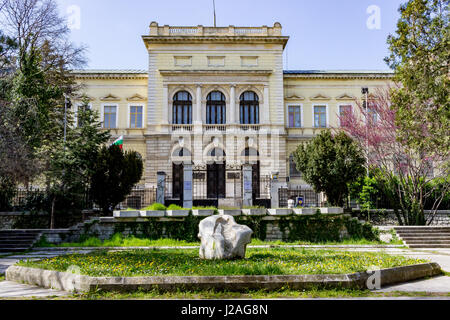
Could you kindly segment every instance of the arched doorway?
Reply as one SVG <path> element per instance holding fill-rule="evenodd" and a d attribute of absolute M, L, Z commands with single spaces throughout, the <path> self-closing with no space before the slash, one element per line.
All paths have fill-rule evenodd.
<path fill-rule="evenodd" d="M 225 172 L 226 170 L 225 161 L 221 160 L 216 161 L 212 161 L 207 164 L 207 199 L 217 199 L 226 197 L 226 185 Z M 224 151 L 220 148 L 216 148 L 211 149 L 208 153 L 208 157 L 213 158 L 220 159 L 224 159 L 226 155 Z"/>

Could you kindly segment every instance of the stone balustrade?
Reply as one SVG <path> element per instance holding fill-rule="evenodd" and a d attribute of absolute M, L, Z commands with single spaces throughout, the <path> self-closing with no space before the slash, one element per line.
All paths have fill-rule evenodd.
<path fill-rule="evenodd" d="M 150 36 L 170 36 L 174 37 L 181 36 L 225 36 L 229 37 L 232 36 L 239 37 L 246 36 L 267 37 L 282 36 L 282 27 L 280 23 L 276 22 L 273 27 L 264 26 L 258 27 L 236 27 L 231 25 L 227 27 L 205 27 L 201 25 L 196 27 L 188 26 L 170 26 L 168 25 L 160 26 L 155 22 L 150 23 Z"/>

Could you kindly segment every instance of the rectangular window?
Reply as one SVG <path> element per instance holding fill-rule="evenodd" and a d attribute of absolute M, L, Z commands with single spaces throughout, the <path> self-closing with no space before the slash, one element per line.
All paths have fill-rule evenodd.
<path fill-rule="evenodd" d="M 327 124 L 326 113 L 326 106 L 314 106 L 314 127 L 319 128 L 326 128 Z"/>
<path fill-rule="evenodd" d="M 83 120 L 82 114 L 87 110 L 92 110 L 92 106 L 90 104 L 86 105 L 82 104 L 80 104 L 76 106 L 74 118 L 75 126 L 82 127 L 83 125 L 83 123 L 82 118 Z"/>
<path fill-rule="evenodd" d="M 339 109 L 340 124 L 341 126 L 343 125 L 342 120 L 345 119 L 345 116 L 353 114 L 352 113 L 352 105 L 341 105 L 340 104 Z"/>
<path fill-rule="evenodd" d="M 289 106 L 288 110 L 289 116 L 289 127 L 292 128 L 300 128 L 301 126 L 301 107 L 299 106 Z"/>
<path fill-rule="evenodd" d="M 141 106 L 130 106 L 130 128 L 142 128 L 143 126 L 143 107 Z"/>
<path fill-rule="evenodd" d="M 104 106 L 104 128 L 116 128 L 117 106 Z"/>
<path fill-rule="evenodd" d="M 297 170 L 296 164 L 294 160 L 294 156 L 290 154 L 289 161 L 290 177 L 301 177 L 301 172 Z"/>
<path fill-rule="evenodd" d="M 372 108 L 369 107 L 367 113 L 368 113 L 367 116 L 370 124 L 376 124 L 377 122 L 378 115 L 377 114 L 376 109 Z"/>

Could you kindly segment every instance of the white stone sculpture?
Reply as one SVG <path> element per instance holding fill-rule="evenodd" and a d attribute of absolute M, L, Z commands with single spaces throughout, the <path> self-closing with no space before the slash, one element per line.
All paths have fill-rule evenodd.
<path fill-rule="evenodd" d="M 199 232 L 198 236 L 201 240 L 200 253 L 200 258 L 205 259 L 224 259 L 245 258 L 246 247 L 251 241 L 251 236 L 253 232 L 248 226 L 237 224 L 232 216 L 228 215 L 214 215 L 202 220 L 199 225 Z"/>

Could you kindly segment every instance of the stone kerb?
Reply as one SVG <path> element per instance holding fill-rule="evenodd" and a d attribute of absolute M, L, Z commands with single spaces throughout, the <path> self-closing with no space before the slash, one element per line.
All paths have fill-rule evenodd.
<path fill-rule="evenodd" d="M 268 209 L 262 208 L 232 209 L 221 209 L 217 210 L 218 214 L 222 215 L 241 216 L 239 215 L 248 216 L 280 216 L 303 215 L 315 215 L 319 209 L 320 214 L 329 215 L 342 215 L 344 213 L 342 208 L 332 207 L 334 208 L 295 208 L 291 209 L 287 208 Z M 114 211 L 113 217 L 120 220 L 124 219 L 143 218 L 152 218 L 173 217 L 187 217 L 191 210 L 169 210 L 164 211 L 160 210 L 150 211 L 140 211 L 136 210 L 130 211 Z M 216 210 L 212 209 L 193 209 L 191 212 L 193 216 L 206 217 L 216 214 Z"/>
<path fill-rule="evenodd" d="M 86 292 L 99 290 L 124 292 L 135 291 L 139 289 L 149 290 L 156 289 L 171 291 L 183 289 L 188 290 L 196 290 L 211 289 L 235 291 L 258 290 L 262 289 L 269 290 L 278 290 L 282 288 L 300 289 L 317 288 L 343 288 L 368 289 L 367 283 L 372 272 L 362 272 L 349 274 L 331 275 L 327 274 L 289 275 L 226 276 L 179 276 L 129 277 L 93 277 L 71 273 L 16 266 L 11 266 L 6 271 L 6 281 L 12 281 L 72 292 Z M 419 264 L 379 270 L 380 282 L 381 286 L 404 282 L 440 275 L 442 272 L 440 267 L 436 262 Z"/>

